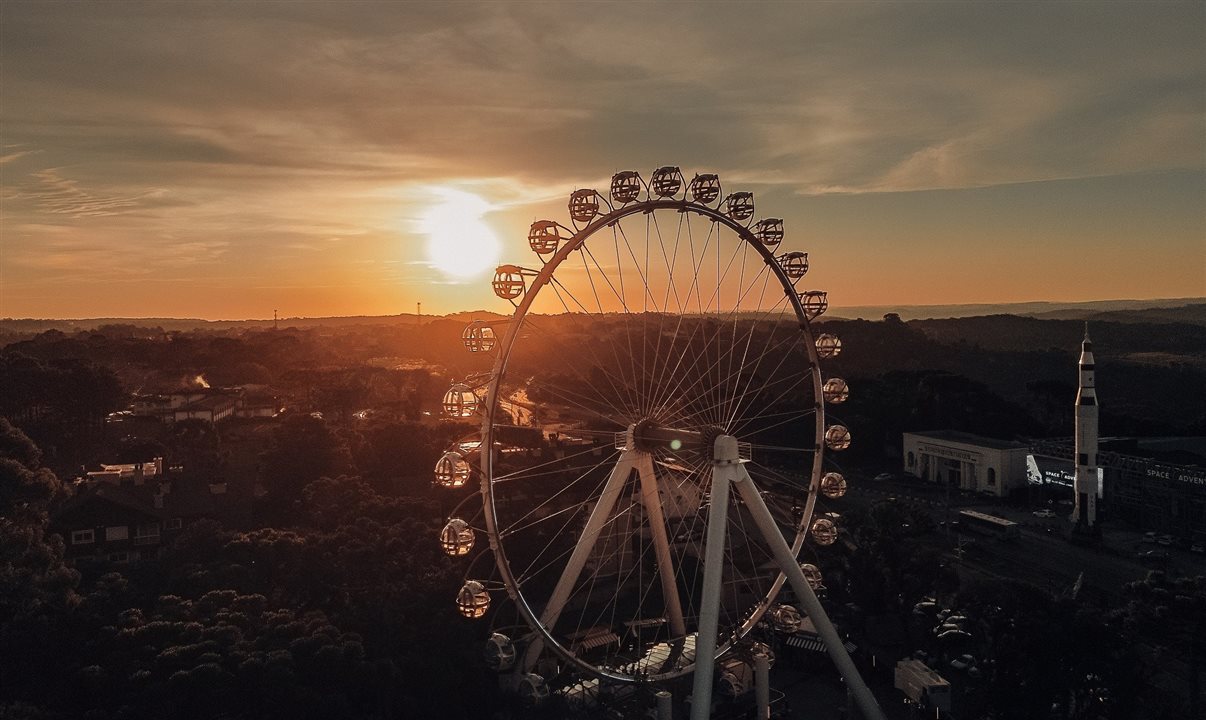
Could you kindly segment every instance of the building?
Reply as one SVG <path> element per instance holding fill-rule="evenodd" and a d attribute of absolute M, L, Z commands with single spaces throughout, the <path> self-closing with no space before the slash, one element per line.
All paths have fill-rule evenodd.
<path fill-rule="evenodd" d="M 1169 534 L 1187 542 L 1206 542 L 1206 438 L 1102 438 L 1099 442 L 1097 462 L 1097 520 L 1140 530 Z M 1070 500 L 1074 499 L 1075 453 L 1074 439 L 1036 441 L 1032 443 L 1028 476 L 1029 482 L 1047 495 Z"/>
<path fill-rule="evenodd" d="M 169 393 L 140 395 L 135 398 L 131 410 L 134 415 L 142 417 L 153 417 L 168 424 L 190 419 L 199 419 L 214 423 L 233 417 L 274 417 L 279 411 L 279 401 L 263 386 L 241 386 L 233 388 L 188 388 Z"/>
<path fill-rule="evenodd" d="M 101 464 L 101 470 L 87 472 L 86 476 L 89 481 L 106 482 L 113 484 L 133 483 L 139 485 L 152 478 L 156 478 L 164 474 L 164 461 L 162 457 L 157 457 L 148 463 L 141 462 L 121 464 Z"/>
<path fill-rule="evenodd" d="M 906 473 L 932 483 L 949 485 L 955 488 L 1000 497 L 1027 486 L 1027 457 L 1030 448 L 1024 443 L 988 438 L 952 430 L 909 432 L 903 434 L 903 465 Z"/>
<path fill-rule="evenodd" d="M 220 517 L 224 511 L 226 483 L 187 482 L 169 475 L 150 481 L 140 478 L 119 482 L 107 477 L 82 480 L 77 485 L 77 493 L 52 513 L 49 531 L 62 535 L 66 546 L 66 555 L 69 560 L 114 563 L 126 563 L 154 557 L 183 529 L 198 519 Z"/>

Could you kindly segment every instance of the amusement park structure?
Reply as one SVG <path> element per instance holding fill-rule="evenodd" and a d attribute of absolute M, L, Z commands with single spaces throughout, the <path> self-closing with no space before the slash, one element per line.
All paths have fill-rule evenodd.
<path fill-rule="evenodd" d="M 715 685 L 732 695 L 757 684 L 759 717 L 769 717 L 765 675 L 772 660 L 765 629 L 811 621 L 865 719 L 883 717 L 816 594 L 823 582 L 814 557 L 839 539 L 838 517 L 817 504 L 845 494 L 846 480 L 828 455 L 850 446 L 850 430 L 826 418 L 826 405 L 841 405 L 850 393 L 845 380 L 823 374 L 822 363 L 839 356 L 842 342 L 831 334 L 814 335 L 811 323 L 828 308 L 825 291 L 797 289 L 809 268 L 806 252 L 780 252 L 785 226 L 779 218 L 756 219 L 751 192 L 724 193 L 716 174 L 697 174 L 689 181 L 677 167 L 661 167 L 646 180 L 634 170 L 614 174 L 607 194 L 579 189 L 568 198 L 570 224 L 538 219 L 527 236 L 536 263 L 498 267 L 491 286 L 515 311 L 505 322 L 472 322 L 462 335 L 467 350 L 492 360 L 490 368 L 454 384 L 444 396 L 443 411 L 454 418 L 481 417 L 481 434 L 449 449 L 436 466 L 436 483 L 454 490 L 475 488 L 449 516 L 439 539 L 447 554 L 469 560 L 466 580 L 456 600 L 462 614 L 492 623 L 486 659 L 512 689 L 534 704 L 556 696 L 572 708 L 589 708 L 645 693 L 651 717 L 711 717 Z M 786 581 L 799 608 L 778 598 Z M 483 533 L 489 550 L 474 554 Z"/>

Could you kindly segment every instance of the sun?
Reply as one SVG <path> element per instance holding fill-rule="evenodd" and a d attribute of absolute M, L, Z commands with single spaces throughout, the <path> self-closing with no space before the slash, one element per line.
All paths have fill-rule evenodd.
<path fill-rule="evenodd" d="M 433 191 L 439 200 L 420 219 L 419 230 L 427 236 L 427 255 L 429 263 L 447 276 L 458 278 L 476 277 L 497 266 L 501 250 L 500 242 L 491 228 L 482 220 L 482 216 L 491 210 L 491 205 L 478 196 L 466 192 L 444 188 L 438 188 Z"/>

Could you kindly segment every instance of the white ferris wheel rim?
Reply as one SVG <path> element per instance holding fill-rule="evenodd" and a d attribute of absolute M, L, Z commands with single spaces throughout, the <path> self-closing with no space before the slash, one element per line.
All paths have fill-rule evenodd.
<path fill-rule="evenodd" d="M 628 216 L 666 211 L 697 215 L 724 226 L 743 244 L 754 249 L 778 282 L 798 323 L 801 345 L 807 354 L 808 366 L 801 371 L 811 377 L 813 400 L 814 433 L 811 464 L 802 514 L 796 524 L 791 549 L 797 556 L 803 547 L 813 518 L 825 456 L 825 403 L 823 399 L 820 360 L 810 322 L 792 281 L 785 273 L 772 251 L 764 246 L 748 227 L 732 219 L 716 208 L 686 199 L 659 199 L 647 198 L 611 208 L 574 232 L 534 276 L 519 301 L 505 334 L 498 343 L 497 353 L 482 412 L 481 493 L 488 539 L 502 583 L 524 621 L 542 643 L 574 666 L 597 678 L 620 682 L 659 681 L 687 675 L 693 670 L 693 663 L 662 673 L 633 672 L 596 664 L 574 652 L 544 624 L 513 573 L 497 517 L 493 448 L 502 389 L 512 352 L 533 302 L 542 290 L 553 283 L 556 271 L 568 257 L 604 228 L 614 226 Z M 784 582 L 784 574 L 780 570 L 765 596 L 732 634 L 717 644 L 717 657 L 725 653 L 733 643 L 747 635 L 769 609 Z"/>

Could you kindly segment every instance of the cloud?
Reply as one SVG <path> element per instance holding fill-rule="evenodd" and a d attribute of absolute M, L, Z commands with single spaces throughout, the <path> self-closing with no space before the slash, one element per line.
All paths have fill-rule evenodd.
<path fill-rule="evenodd" d="M 35 180 L 33 184 L 8 196 L 8 199 L 32 201 L 43 212 L 53 215 L 65 215 L 76 218 L 110 216 L 128 212 L 163 198 L 166 193 L 160 189 L 146 190 L 132 195 L 100 194 L 83 189 L 77 181 L 63 177 L 58 169 L 50 168 L 30 173 Z"/>
<path fill-rule="evenodd" d="M 422 244 L 406 234 L 423 210 L 422 188 L 441 185 L 479 194 L 499 209 L 486 220 L 525 226 L 536 213 L 560 211 L 574 187 L 604 187 L 612 172 L 675 164 L 688 173 L 716 171 L 728 187 L 790 192 L 798 196 L 860 195 L 992 187 L 1051 180 L 1203 169 L 1206 68 L 1201 3 L 1120 4 L 856 3 L 665 4 L 393 3 L 103 3 L 63 5 L 13 2 L 4 4 L 0 51 L 5 70 L 3 186 L 6 220 L 28 227 L 67 227 L 121 247 L 142 242 L 192 243 L 203 258 L 217 242 L 232 274 L 330 270 L 377 252 L 415 261 Z M 33 257 L 46 229 L 4 238 L 9 256 Z M 346 238 L 336 250 L 326 237 Z"/>

